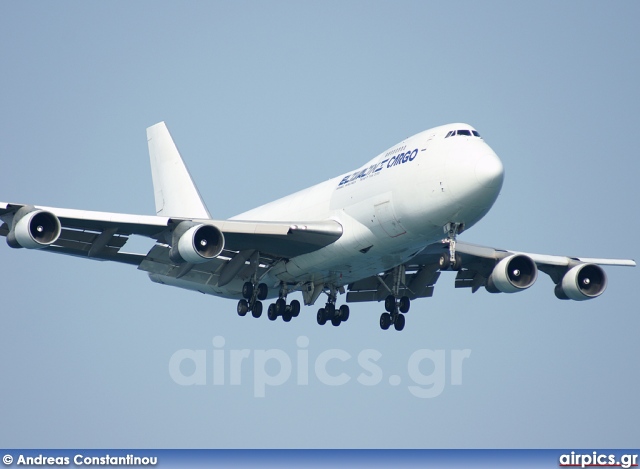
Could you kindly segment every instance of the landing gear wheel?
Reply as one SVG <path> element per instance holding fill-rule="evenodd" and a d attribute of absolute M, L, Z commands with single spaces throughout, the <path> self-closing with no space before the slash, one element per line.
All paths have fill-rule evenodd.
<path fill-rule="evenodd" d="M 285 322 L 290 322 L 292 318 L 292 314 L 290 306 L 286 306 L 285 309 L 286 310 L 282 313 L 282 317 Z"/>
<path fill-rule="evenodd" d="M 276 313 L 279 315 L 283 315 L 285 311 L 286 307 L 286 302 L 283 298 L 279 298 L 275 303 Z"/>
<path fill-rule="evenodd" d="M 392 295 L 388 295 L 385 299 L 385 310 L 390 313 L 393 313 L 396 305 L 396 300 L 394 296 Z"/>
<path fill-rule="evenodd" d="M 451 261 L 450 256 L 448 252 L 444 252 L 440 257 L 439 262 L 439 268 L 441 271 L 444 270 L 448 270 L 451 265 Z"/>
<path fill-rule="evenodd" d="M 460 255 L 456 253 L 454 258 L 451 262 L 451 270 L 455 271 L 459 271 L 462 267 L 462 260 Z"/>
<path fill-rule="evenodd" d="M 439 268 L 441 271 L 450 269 L 454 271 L 459 271 L 462 267 L 462 260 L 460 255 L 456 253 L 453 260 L 448 252 L 444 252 L 440 257 L 439 262 Z"/>
<path fill-rule="evenodd" d="M 325 310 L 324 308 L 320 308 L 317 313 L 317 321 L 319 325 L 323 325 L 326 323 Z"/>
<path fill-rule="evenodd" d="M 263 305 L 261 301 L 255 301 L 255 302 L 252 309 L 252 314 L 254 318 L 258 318 L 262 315 L 263 309 Z"/>
<path fill-rule="evenodd" d="M 408 313 L 408 312 L 410 308 L 410 299 L 406 296 L 404 296 L 400 298 L 399 309 L 401 313 Z"/>
<path fill-rule="evenodd" d="M 342 305 L 339 309 L 339 316 L 342 322 L 346 322 L 349 318 L 350 312 L 349 307 L 346 305 Z"/>
<path fill-rule="evenodd" d="M 246 300 L 251 299 L 251 298 L 253 294 L 253 287 L 252 283 L 246 281 L 243 285 L 242 290 L 242 294 L 243 298 L 248 299 Z"/>
<path fill-rule="evenodd" d="M 257 296 L 258 300 L 262 300 L 261 301 L 266 299 L 268 294 L 268 288 L 266 284 L 263 283 L 259 283 L 257 287 Z"/>
<path fill-rule="evenodd" d="M 341 324 L 341 320 L 340 317 L 333 317 L 331 320 L 332 325 L 337 327 L 338 326 Z"/>
<path fill-rule="evenodd" d="M 239 316 L 244 316 L 247 314 L 248 310 L 248 303 L 245 299 L 241 299 L 238 303 L 237 308 L 237 312 Z"/>
<path fill-rule="evenodd" d="M 298 317 L 298 316 L 300 312 L 300 304 L 298 300 L 292 300 L 290 304 L 291 312 L 293 317 Z"/>
<path fill-rule="evenodd" d="M 272 321 L 275 321 L 277 318 L 276 307 L 274 303 L 271 303 L 268 308 L 267 315 L 268 319 Z"/>
<path fill-rule="evenodd" d="M 397 331 L 401 331 L 404 329 L 405 323 L 405 319 L 404 315 L 400 314 L 397 314 L 394 321 L 394 326 Z"/>
<path fill-rule="evenodd" d="M 390 329 L 389 328 L 391 324 L 391 316 L 390 314 L 385 312 L 380 317 L 380 327 L 384 330 Z"/>

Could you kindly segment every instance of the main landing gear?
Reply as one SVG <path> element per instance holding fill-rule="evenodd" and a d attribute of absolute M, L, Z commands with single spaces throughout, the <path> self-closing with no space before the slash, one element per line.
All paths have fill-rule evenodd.
<path fill-rule="evenodd" d="M 268 308 L 267 314 L 268 318 L 272 321 L 276 320 L 278 316 L 282 316 L 283 321 L 288 322 L 294 317 L 298 317 L 300 310 L 300 304 L 298 300 L 292 300 L 288 306 L 285 298 L 279 298 L 275 303 L 271 303 Z"/>
<path fill-rule="evenodd" d="M 317 321 L 319 325 L 323 325 L 330 321 L 333 326 L 338 326 L 343 322 L 347 322 L 350 312 L 348 305 L 343 305 L 336 309 L 337 289 L 335 286 L 329 286 L 330 290 L 328 294 L 328 300 L 324 308 L 320 308 L 317 313 Z"/>
<path fill-rule="evenodd" d="M 381 329 L 385 330 L 389 329 L 392 324 L 397 331 L 403 330 L 405 325 L 405 319 L 404 314 L 408 313 L 410 306 L 410 300 L 408 296 L 403 296 L 398 300 L 392 293 L 385 298 L 385 310 L 387 311 L 380 316 L 380 325 Z"/>
<path fill-rule="evenodd" d="M 278 300 L 270 304 L 267 311 L 267 316 L 271 321 L 275 321 L 280 315 L 284 322 L 290 322 L 293 317 L 297 317 L 300 312 L 300 304 L 298 300 L 293 300 L 287 305 L 286 299 L 287 293 L 286 285 L 283 284 L 280 290 Z"/>
<path fill-rule="evenodd" d="M 405 283 L 405 266 L 401 265 L 393 268 L 393 284 L 390 293 L 385 299 L 385 312 L 380 317 L 380 325 L 381 329 L 385 330 L 389 329 L 392 324 L 397 331 L 403 330 L 405 326 L 405 318 L 404 314 L 408 313 L 410 309 L 410 299 L 407 295 L 400 296 L 401 288 Z"/>
<path fill-rule="evenodd" d="M 242 293 L 243 299 L 239 300 L 237 307 L 238 316 L 245 316 L 249 310 L 254 318 L 258 318 L 262 315 L 263 309 L 262 300 L 266 299 L 268 292 L 268 288 L 266 284 L 260 283 L 254 287 L 254 283 L 250 282 L 246 282 L 243 284 Z"/>

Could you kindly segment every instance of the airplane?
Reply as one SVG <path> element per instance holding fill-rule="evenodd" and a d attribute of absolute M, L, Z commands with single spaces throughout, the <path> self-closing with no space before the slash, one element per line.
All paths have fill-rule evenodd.
<path fill-rule="evenodd" d="M 225 220 L 213 220 L 164 122 L 160 122 L 147 129 L 156 212 L 155 216 L 100 212 L 0 202 L 0 233 L 12 248 L 34 249 L 97 260 L 130 264 L 145 272 L 153 282 L 237 300 L 237 314 L 245 317 L 249 311 L 256 319 L 263 314 L 263 300 L 272 299 L 266 314 L 273 321 L 280 317 L 287 323 L 300 314 L 301 306 L 298 300 L 287 301 L 288 294 L 300 291 L 305 306 L 313 306 L 322 294 L 327 294 L 326 304 L 317 310 L 317 323 L 338 326 L 349 319 L 349 302 L 385 302 L 379 322 L 380 328 L 402 330 L 412 301 L 431 296 L 442 271 L 455 271 L 455 288 L 470 288 L 473 294 L 483 287 L 490 293 L 516 293 L 533 286 L 540 270 L 552 278 L 557 299 L 586 301 L 601 296 L 608 283 L 602 266 L 636 266 L 631 259 L 582 258 L 536 254 L 481 246 L 459 241 L 458 236 L 481 220 L 495 203 L 504 181 L 504 169 L 501 160 L 472 126 L 460 122 L 432 128 L 401 141 L 352 171 Z M 122 250 L 131 235 L 145 236 L 156 242 L 146 254 Z M 347 294 L 345 304 L 337 306 L 338 296 Z"/>

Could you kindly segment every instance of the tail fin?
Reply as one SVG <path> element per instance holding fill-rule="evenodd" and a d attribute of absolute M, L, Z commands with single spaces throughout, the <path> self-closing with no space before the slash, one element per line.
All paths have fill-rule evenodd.
<path fill-rule="evenodd" d="M 156 213 L 160 216 L 190 218 L 211 218 L 210 214 L 203 201 L 178 151 L 164 122 L 161 122 L 147 128 L 147 136 L 155 198 Z"/>

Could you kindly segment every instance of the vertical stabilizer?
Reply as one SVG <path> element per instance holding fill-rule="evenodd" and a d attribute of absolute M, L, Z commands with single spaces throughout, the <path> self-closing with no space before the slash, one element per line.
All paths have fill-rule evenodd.
<path fill-rule="evenodd" d="M 205 219 L 211 217 L 196 187 L 164 122 L 160 122 L 146 129 L 154 190 L 156 212 L 158 216 L 189 218 L 200 218 Z"/>

